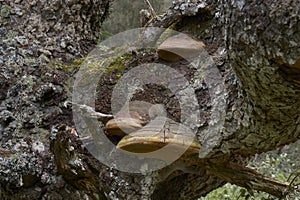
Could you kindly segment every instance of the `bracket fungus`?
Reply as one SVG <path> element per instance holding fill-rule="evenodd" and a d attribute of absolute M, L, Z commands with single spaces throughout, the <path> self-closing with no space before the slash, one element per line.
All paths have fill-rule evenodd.
<path fill-rule="evenodd" d="M 112 136 L 124 136 L 127 134 L 125 133 L 130 133 L 143 127 L 143 122 L 142 120 L 130 117 L 128 118 L 123 117 L 119 117 L 111 120 L 107 122 L 106 127 L 106 131 L 107 135 Z"/>
<path fill-rule="evenodd" d="M 150 103 L 142 101 L 131 101 L 130 103 L 126 104 L 122 108 L 115 116 L 114 119 L 109 120 L 105 127 L 107 136 L 124 136 L 141 128 L 149 122 L 149 121 L 157 116 L 164 116 L 166 115 L 166 111 L 164 109 L 162 105 L 158 104 L 154 105 Z"/>
<path fill-rule="evenodd" d="M 185 156 L 193 154 L 199 154 L 200 148 L 200 144 L 194 140 L 194 134 L 185 126 L 170 119 L 158 117 L 152 121 L 141 129 L 134 132 L 122 138 L 122 140 L 118 143 L 117 148 L 130 152 L 135 153 L 150 153 L 158 150 L 162 148 L 167 147 L 166 151 L 162 151 L 163 155 L 159 155 L 159 157 L 163 157 L 167 159 L 172 156 L 168 154 L 180 154 L 180 156 L 183 152 Z"/>
<path fill-rule="evenodd" d="M 193 58 L 199 56 L 202 51 L 203 51 L 205 47 L 204 43 L 198 40 L 196 40 L 184 34 L 180 33 L 167 39 L 159 45 L 157 50 L 158 56 L 162 59 L 167 61 L 174 62 L 184 59 L 188 59 Z"/>
<path fill-rule="evenodd" d="M 158 156 L 167 159 L 173 156 L 167 154 L 177 154 L 180 156 L 184 153 L 184 156 L 194 154 L 198 154 L 200 150 L 200 144 L 194 140 L 195 136 L 190 129 L 185 126 L 166 117 L 166 112 L 160 104 L 153 105 L 146 102 L 135 101 L 129 104 L 127 115 L 124 108 L 124 107 L 116 114 L 115 118 L 110 120 L 106 125 L 106 131 L 108 136 L 120 136 L 123 138 L 117 143 L 117 148 L 134 153 L 150 153 L 165 147 L 168 146 L 168 149 L 163 154 Z"/>

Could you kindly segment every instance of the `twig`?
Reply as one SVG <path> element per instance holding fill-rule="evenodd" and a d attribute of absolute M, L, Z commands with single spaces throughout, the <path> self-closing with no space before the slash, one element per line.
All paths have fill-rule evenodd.
<path fill-rule="evenodd" d="M 88 115 L 89 117 L 96 118 L 101 121 L 106 121 L 114 117 L 112 116 L 114 115 L 109 114 L 105 114 L 100 112 L 96 112 L 94 109 L 94 108 L 91 107 L 83 104 L 83 105 L 75 103 L 70 101 L 66 101 L 64 104 L 65 108 L 66 107 L 69 105 L 73 105 L 77 106 L 80 110 L 85 111 Z"/>
<path fill-rule="evenodd" d="M 148 7 L 150 11 L 152 18 L 156 18 L 157 14 L 156 16 L 156 13 L 151 4 L 149 1 L 150 0 L 144 0 Z"/>

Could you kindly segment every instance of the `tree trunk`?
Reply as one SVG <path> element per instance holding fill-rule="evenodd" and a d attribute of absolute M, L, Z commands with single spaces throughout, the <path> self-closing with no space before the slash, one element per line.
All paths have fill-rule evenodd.
<path fill-rule="evenodd" d="M 54 163 L 54 156 L 50 149 L 50 132 L 53 125 L 62 123 L 72 125 L 71 111 L 62 107 L 61 103 L 68 98 L 67 88 L 64 88 L 69 78 L 67 73 L 57 69 L 77 58 L 84 56 L 96 45 L 99 35 L 101 24 L 107 15 L 110 4 L 109 0 L 64 1 L 60 0 L 51 1 L 37 0 L 19 0 L 13 1 L 5 0 L 0 2 L 1 13 L 0 24 L 0 102 L 0 135 L 1 141 L 0 160 L 0 199 L 78 199 L 102 197 L 102 193 L 95 194 L 80 190 L 73 185 L 66 182 Z"/>
<path fill-rule="evenodd" d="M 196 132 L 198 140 L 201 145 L 200 154 L 188 156 L 178 160 L 166 167 L 155 172 L 143 174 L 133 174 L 122 172 L 106 166 L 93 157 L 82 144 L 72 119 L 71 108 L 63 104 L 66 99 L 71 100 L 70 90 L 75 72 L 80 64 L 80 60 L 76 60 L 71 71 L 67 70 L 66 63 L 86 55 L 94 47 L 99 35 L 100 25 L 107 14 L 110 1 L 71 1 L 67 3 L 60 1 L 47 2 L 46 1 L 1 1 L 0 92 L 0 136 L 1 140 L 0 159 L 0 195 L 1 199 L 156 199 L 194 199 L 204 195 L 228 182 L 252 189 L 264 191 L 278 197 L 284 196 L 289 184 L 267 178 L 246 167 L 249 158 L 257 153 L 269 151 L 298 140 L 300 136 L 299 126 L 300 114 L 299 93 L 300 89 L 299 20 L 300 0 L 280 1 L 232 1 L 178 2 L 173 5 L 166 14 L 150 21 L 146 26 L 155 26 L 175 29 L 193 36 L 205 44 L 205 49 L 213 59 L 214 66 L 222 76 L 221 85 L 210 85 L 220 90 L 209 88 L 214 94 L 209 95 L 205 83 L 196 89 L 197 100 L 201 103 L 199 125 Z M 105 76 L 99 83 L 99 89 L 106 94 L 97 94 L 96 111 L 110 113 L 110 100 L 112 88 L 118 78 L 118 69 Z M 129 60 L 121 60 L 120 64 L 127 70 L 148 61 L 163 62 L 152 52 L 131 52 Z M 136 100 L 148 100 L 152 103 L 161 103 L 165 101 L 167 93 L 160 93 L 161 88 L 152 87 L 135 96 Z M 171 107 L 167 107 L 168 116 L 178 122 L 178 117 Z M 183 64 L 179 63 L 172 66 L 185 70 Z M 159 98 L 151 98 L 151 92 L 160 95 Z M 171 98 L 166 104 L 176 105 Z"/>

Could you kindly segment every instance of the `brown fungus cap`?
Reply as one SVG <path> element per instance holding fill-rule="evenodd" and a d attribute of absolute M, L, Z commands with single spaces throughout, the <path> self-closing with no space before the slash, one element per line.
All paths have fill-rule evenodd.
<path fill-rule="evenodd" d="M 128 108 L 128 112 L 127 113 L 125 107 L 123 107 L 115 116 L 115 118 L 108 121 L 105 127 L 106 131 L 106 134 L 110 136 L 125 136 L 125 135 L 138 130 L 148 123 L 149 121 L 157 116 L 163 116 L 165 115 L 165 111 L 161 105 L 160 104 L 156 104 L 154 105 L 150 103 L 141 101 L 131 101 L 133 102 L 129 102 Z"/>
<path fill-rule="evenodd" d="M 197 57 L 204 50 L 205 46 L 204 42 L 198 41 L 184 34 L 181 33 L 179 34 L 171 37 L 165 40 L 162 44 L 158 46 L 157 52 L 160 58 L 165 60 L 168 61 L 173 62 L 181 60 L 184 58 L 187 59 Z"/>
<path fill-rule="evenodd" d="M 112 136 L 124 136 L 127 134 L 125 133 L 130 133 L 142 128 L 143 124 L 143 123 L 140 119 L 132 118 L 120 118 L 120 117 L 111 120 L 107 122 L 106 127 L 106 131 L 107 135 Z"/>
<path fill-rule="evenodd" d="M 122 138 L 120 142 L 118 143 L 117 148 L 130 152 L 135 153 L 150 153 L 158 150 L 168 145 L 169 150 L 165 152 L 165 155 L 159 155 L 160 158 L 164 157 L 167 161 L 170 156 L 169 154 L 180 152 L 184 152 L 184 157 L 192 154 L 199 154 L 200 149 L 200 145 L 190 133 L 186 133 L 184 128 L 179 128 L 179 123 L 172 121 L 172 123 L 162 128 L 154 124 L 156 123 L 151 123 L 141 129 L 134 132 Z M 168 118 L 165 124 L 168 124 L 170 120 Z"/>

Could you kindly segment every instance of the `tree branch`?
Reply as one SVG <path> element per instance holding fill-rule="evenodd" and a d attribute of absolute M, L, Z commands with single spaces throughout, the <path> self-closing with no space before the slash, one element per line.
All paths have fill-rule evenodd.
<path fill-rule="evenodd" d="M 273 195 L 279 198 L 286 196 L 289 190 L 290 186 L 289 182 L 284 182 L 280 181 L 267 177 L 266 177 L 261 174 L 250 168 L 246 167 L 237 164 L 229 163 L 231 164 L 223 165 L 213 164 L 209 165 L 209 170 L 218 176 L 222 179 L 230 183 L 235 184 L 248 189 L 249 191 L 254 190 L 263 191 Z"/>

